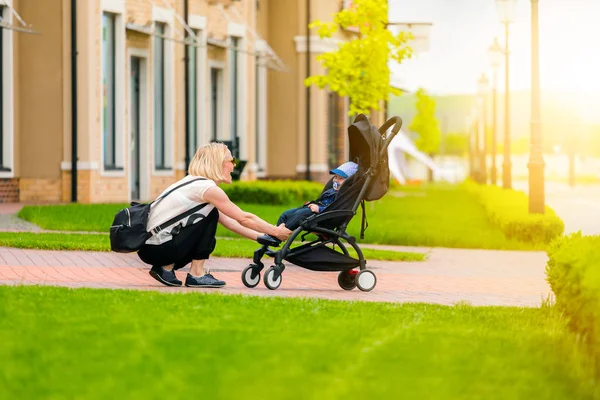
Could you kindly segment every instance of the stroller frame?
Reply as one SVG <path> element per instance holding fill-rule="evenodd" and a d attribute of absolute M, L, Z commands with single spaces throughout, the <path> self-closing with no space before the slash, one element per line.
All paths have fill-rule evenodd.
<path fill-rule="evenodd" d="M 252 288 L 257 286 L 260 281 L 260 274 L 265 265 L 261 260 L 264 255 L 274 258 L 274 265 L 268 268 L 264 276 L 264 285 L 271 290 L 276 290 L 282 284 L 282 274 L 285 269 L 284 260 L 293 262 L 304 254 L 313 251 L 320 250 L 324 257 L 331 257 L 333 253 L 338 254 L 337 258 L 342 258 L 341 265 L 303 265 L 296 263 L 300 267 L 317 271 L 340 271 L 338 278 L 338 285 L 345 290 L 351 290 L 357 287 L 362 291 L 371 291 L 375 286 L 377 281 L 374 273 L 366 268 L 366 261 L 355 237 L 349 235 L 346 231 L 347 225 L 356 214 L 358 208 L 376 176 L 377 172 L 371 165 L 364 172 L 366 178 L 360 189 L 360 191 L 352 205 L 351 209 L 327 211 L 309 216 L 294 230 L 281 249 L 276 251 L 270 248 L 271 243 L 259 242 L 263 246 L 254 252 L 252 263 L 242 271 L 242 281 L 246 287 Z M 402 125 L 402 119 L 396 116 L 389 119 L 377 130 L 384 140 L 377 156 L 377 160 L 386 160 L 387 149 L 392 139 L 399 131 Z M 295 239 L 302 233 L 301 239 L 304 243 L 304 237 L 309 234 L 317 234 L 317 239 L 292 248 Z M 332 229 L 327 227 L 319 226 L 323 222 L 341 218 L 345 218 L 344 222 Z M 359 260 L 350 257 L 347 247 L 343 244 L 342 239 L 356 251 Z M 358 121 L 369 121 L 365 115 L 358 115 L 354 123 Z M 341 254 L 326 245 L 340 246 Z M 387 130 L 393 126 L 390 135 L 385 137 Z M 344 188 L 345 181 L 340 190 Z"/>

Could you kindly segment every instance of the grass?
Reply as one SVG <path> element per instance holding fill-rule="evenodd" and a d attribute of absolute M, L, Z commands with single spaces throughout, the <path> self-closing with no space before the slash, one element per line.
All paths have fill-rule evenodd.
<path fill-rule="evenodd" d="M 263 298 L 194 293 L 188 294 L 39 287 L 0 287 L 0 398 L 74 398 L 97 399 L 114 398 L 315 399 L 392 398 L 423 399 L 590 399 L 600 394 L 588 376 L 586 360 L 565 332 L 563 320 L 548 307 L 537 309 L 502 307 L 484 307 L 344 302 L 309 299 Z"/>
<path fill-rule="evenodd" d="M 460 186 L 436 184 L 417 187 L 405 187 L 399 190 L 392 190 L 383 199 L 366 204 L 367 217 L 369 226 L 365 233 L 364 243 L 441 247 L 526 250 L 538 250 L 543 249 L 542 245 L 534 245 L 506 238 L 500 229 L 490 224 L 483 208 L 475 199 Z M 126 205 L 120 204 L 103 204 L 95 205 L 70 204 L 53 206 L 27 206 L 22 209 L 19 216 L 46 229 L 76 231 L 108 231 L 116 212 Z M 274 224 L 282 211 L 296 205 L 284 206 L 248 204 L 240 204 L 242 209 L 256 214 Z M 360 233 L 361 209 L 349 225 L 349 233 L 358 238 Z M 234 234 L 219 226 L 217 235 L 233 237 Z"/>
<path fill-rule="evenodd" d="M 105 251 L 110 251 L 110 245 L 108 235 L 102 234 L 33 233 L 28 232 L 8 233 L 0 233 L 0 247 L 9 247 L 29 249 L 64 250 Z M 218 257 L 243 258 L 252 258 L 253 252 L 261 246 L 255 242 L 247 239 L 233 238 L 221 238 L 217 243 L 215 250 L 212 255 Z M 423 261 L 426 256 L 420 253 L 366 249 L 362 249 L 364 257 L 368 260 L 409 261 Z M 356 253 L 350 247 L 349 251 L 352 256 L 356 257 Z"/>

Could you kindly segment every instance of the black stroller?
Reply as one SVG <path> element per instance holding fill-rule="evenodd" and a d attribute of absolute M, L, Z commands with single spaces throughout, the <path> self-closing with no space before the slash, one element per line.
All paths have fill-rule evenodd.
<path fill-rule="evenodd" d="M 365 115 L 360 114 L 348 129 L 349 145 L 350 145 L 349 158 L 358 164 L 358 171 L 343 182 L 335 199 L 323 212 L 308 217 L 292 233 L 281 249 L 276 252 L 269 247 L 270 243 L 259 240 L 263 247 L 254 252 L 253 263 L 246 267 L 242 273 L 242 280 L 245 286 L 252 288 L 260 283 L 260 273 L 265 266 L 260 260 L 265 254 L 274 258 L 275 264 L 268 269 L 264 276 L 264 283 L 267 288 L 273 290 L 278 289 L 282 282 L 282 274 L 285 268 L 283 260 L 304 268 L 316 271 L 339 271 L 338 282 L 342 289 L 351 290 L 357 287 L 363 291 L 370 291 L 376 286 L 376 275 L 371 271 L 366 269 L 366 262 L 355 238 L 346 232 L 346 227 L 357 211 L 358 207 L 362 204 L 361 240 L 364 236 L 365 222 L 364 201 L 377 200 L 387 193 L 389 185 L 389 172 L 387 148 L 392 139 L 400 130 L 403 121 L 398 117 L 393 117 L 378 129 L 372 125 Z M 348 243 L 357 253 L 358 259 L 351 257 L 342 240 Z M 303 244 L 293 247 L 295 238 L 304 232 L 301 237 Z M 316 234 L 317 239 L 304 243 L 307 234 Z M 331 188 L 333 183 L 333 178 L 326 185 L 324 190 Z M 392 133 L 386 137 L 386 132 L 393 125 Z"/>

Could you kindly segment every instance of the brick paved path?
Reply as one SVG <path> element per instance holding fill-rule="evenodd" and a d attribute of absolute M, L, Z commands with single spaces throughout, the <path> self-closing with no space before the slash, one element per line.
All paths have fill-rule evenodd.
<path fill-rule="evenodd" d="M 378 281 L 377 286 L 372 292 L 344 291 L 337 285 L 337 273 L 314 272 L 290 265 L 285 270 L 281 287 L 275 291 L 268 290 L 262 282 L 255 289 L 248 289 L 241 283 L 240 273 L 250 260 L 218 258 L 210 259 L 210 265 L 215 276 L 226 281 L 227 287 L 220 289 L 169 288 L 161 285 L 148 275 L 149 267 L 144 264 L 133 254 L 101 253 L 97 252 L 24 250 L 9 248 L 0 248 L 0 284 L 33 284 L 99 288 L 153 290 L 177 293 L 187 293 L 198 290 L 209 292 L 266 296 L 303 297 L 314 297 L 341 300 L 381 301 L 400 302 L 425 302 L 447 304 L 465 301 L 475 305 L 503 305 L 536 306 L 551 293 L 544 276 L 546 253 L 536 252 L 469 250 L 434 248 L 429 250 L 429 259 L 424 262 L 394 262 L 368 261 L 368 267 L 375 271 Z M 184 278 L 187 268 L 178 273 L 180 279 Z"/>

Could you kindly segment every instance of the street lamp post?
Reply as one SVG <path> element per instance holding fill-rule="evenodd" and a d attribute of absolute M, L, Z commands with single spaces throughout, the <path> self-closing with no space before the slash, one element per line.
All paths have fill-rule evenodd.
<path fill-rule="evenodd" d="M 469 176 L 472 180 L 476 180 L 475 177 L 474 158 L 474 140 L 472 132 L 472 119 L 470 114 L 465 117 L 465 126 L 468 137 L 468 168 Z"/>
<path fill-rule="evenodd" d="M 470 132 L 472 147 L 473 150 L 471 159 L 472 163 L 472 179 L 476 182 L 481 182 L 480 160 L 480 146 L 478 124 L 479 126 L 479 113 L 475 105 L 471 110 L 470 123 Z"/>
<path fill-rule="evenodd" d="M 492 117 L 492 137 L 491 146 L 492 144 L 491 153 L 492 162 L 491 169 L 491 185 L 497 185 L 497 169 L 496 165 L 497 151 L 497 77 L 497 70 L 501 62 L 504 55 L 503 50 L 499 44 L 497 38 L 495 38 L 493 43 L 489 50 L 490 59 L 493 71 Z"/>
<path fill-rule="evenodd" d="M 538 0 L 531 0 L 532 55 L 531 98 L 531 137 L 530 156 L 528 164 L 529 172 L 529 212 L 543 214 L 545 210 L 544 187 L 544 163 L 542 149 L 540 98 L 539 64 L 538 41 Z"/>
<path fill-rule="evenodd" d="M 487 145 L 488 143 L 486 131 L 487 119 L 487 104 L 486 99 L 488 91 L 488 79 L 483 73 L 478 81 L 478 87 L 479 97 L 478 102 L 480 113 L 480 117 L 478 125 L 482 143 L 482 148 L 479 161 L 480 163 L 480 180 L 482 184 L 487 184 L 487 158 L 488 150 Z"/>
<path fill-rule="evenodd" d="M 511 161 L 510 160 L 510 97 L 509 74 L 509 25 L 512 21 L 513 23 L 517 0 L 496 0 L 497 8 L 500 20 L 505 26 L 505 97 L 505 126 L 504 149 L 503 172 L 503 188 L 508 189 L 512 189 Z"/>

